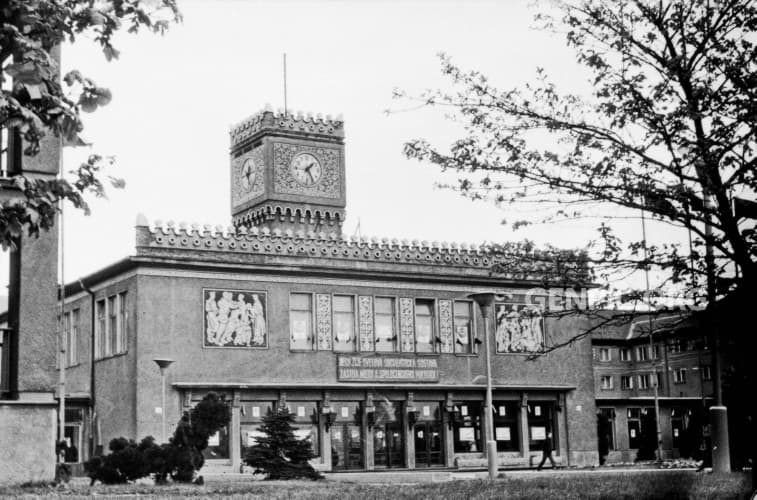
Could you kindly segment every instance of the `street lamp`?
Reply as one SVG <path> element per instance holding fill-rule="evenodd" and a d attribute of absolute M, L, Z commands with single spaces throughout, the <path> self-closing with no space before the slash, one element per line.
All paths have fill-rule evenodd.
<path fill-rule="evenodd" d="M 486 426 L 488 470 L 490 480 L 496 479 L 497 473 L 497 445 L 494 439 L 493 420 L 492 384 L 491 369 L 490 342 L 491 331 L 490 330 L 490 318 L 495 298 L 495 294 L 490 292 L 470 294 L 468 297 L 476 302 L 481 309 L 482 315 L 484 319 L 484 335 L 486 370 L 486 405 L 487 409 L 485 422 Z"/>
<path fill-rule="evenodd" d="M 167 369 L 174 361 L 174 360 L 166 358 L 157 358 L 153 359 L 160 369 L 162 394 L 161 401 L 162 429 L 162 443 L 166 443 L 166 403 L 165 405 L 166 394 L 165 373 Z"/>

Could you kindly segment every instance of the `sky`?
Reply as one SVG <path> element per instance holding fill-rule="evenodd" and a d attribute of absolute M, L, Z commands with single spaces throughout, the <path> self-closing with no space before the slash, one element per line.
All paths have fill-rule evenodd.
<path fill-rule="evenodd" d="M 269 104 L 275 109 L 283 106 L 283 53 L 287 58 L 287 96 L 289 110 L 344 116 L 346 139 L 347 218 L 342 231 L 351 236 L 359 223 L 361 235 L 434 241 L 481 243 L 529 238 L 563 247 L 582 246 L 593 233 L 596 221 L 583 221 L 516 231 L 500 222 L 510 214 L 486 202 L 472 202 L 433 185 L 442 177 L 435 167 L 406 159 L 402 152 L 404 142 L 421 137 L 441 146 L 450 144 L 461 130 L 438 111 L 419 109 L 392 97 L 395 87 L 414 95 L 426 89 L 451 87 L 441 70 L 437 53 L 445 52 L 461 67 L 483 71 L 500 89 L 523 85 L 542 66 L 564 90 L 587 91 L 587 76 L 561 36 L 536 29 L 533 16 L 549 5 L 528 0 L 410 1 L 293 1 L 178 0 L 184 19 L 161 37 L 147 32 L 117 37 L 120 59 L 107 63 L 97 45 L 86 38 L 63 48 L 63 71 L 77 69 L 114 93 L 110 104 L 85 117 L 84 137 L 93 144 L 90 148 L 65 149 L 63 170 L 71 170 L 90 153 L 115 156 L 116 162 L 110 173 L 127 181 L 124 190 L 109 189 L 108 200 L 93 200 L 89 217 L 67 206 L 64 217 L 64 281 L 71 282 L 135 252 L 135 221 L 139 212 L 149 219 L 228 226 L 231 222 L 229 183 L 229 127 Z"/>

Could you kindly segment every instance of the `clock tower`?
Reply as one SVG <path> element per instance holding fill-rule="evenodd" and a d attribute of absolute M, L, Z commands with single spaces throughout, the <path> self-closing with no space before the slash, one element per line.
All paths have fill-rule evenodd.
<path fill-rule="evenodd" d="M 231 180 L 231 209 L 234 226 L 239 226 L 298 231 L 309 231 L 341 234 L 345 213 L 344 127 L 341 118 L 336 118 L 277 112 L 267 108 L 232 127 L 230 132 Z"/>

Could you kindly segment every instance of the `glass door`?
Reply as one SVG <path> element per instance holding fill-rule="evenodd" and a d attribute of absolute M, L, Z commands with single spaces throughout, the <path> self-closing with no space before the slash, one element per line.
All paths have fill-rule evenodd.
<path fill-rule="evenodd" d="M 373 434 L 374 438 L 374 465 L 378 468 L 391 468 L 404 467 L 404 459 L 405 453 L 401 413 L 401 404 L 397 402 L 384 401 L 376 404 L 376 410 L 374 416 Z"/>
<path fill-rule="evenodd" d="M 331 448 L 332 468 L 336 470 L 357 469 L 363 468 L 363 442 L 360 402 L 338 402 L 332 404 L 336 411 L 336 421 L 331 428 Z"/>
<path fill-rule="evenodd" d="M 418 421 L 414 426 L 413 436 L 414 434 L 416 467 L 425 467 L 444 466 L 443 439 L 443 428 L 441 418 L 440 404 L 437 402 L 416 402 L 415 405 L 419 408 Z"/>

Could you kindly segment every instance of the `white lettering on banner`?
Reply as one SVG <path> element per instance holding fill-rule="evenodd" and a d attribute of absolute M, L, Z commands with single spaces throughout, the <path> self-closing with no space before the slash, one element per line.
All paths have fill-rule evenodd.
<path fill-rule="evenodd" d="M 434 359 L 420 359 L 400 357 L 364 357 L 352 355 L 347 355 L 338 357 L 337 366 L 338 381 L 396 381 L 437 382 L 439 378 L 438 361 Z"/>

